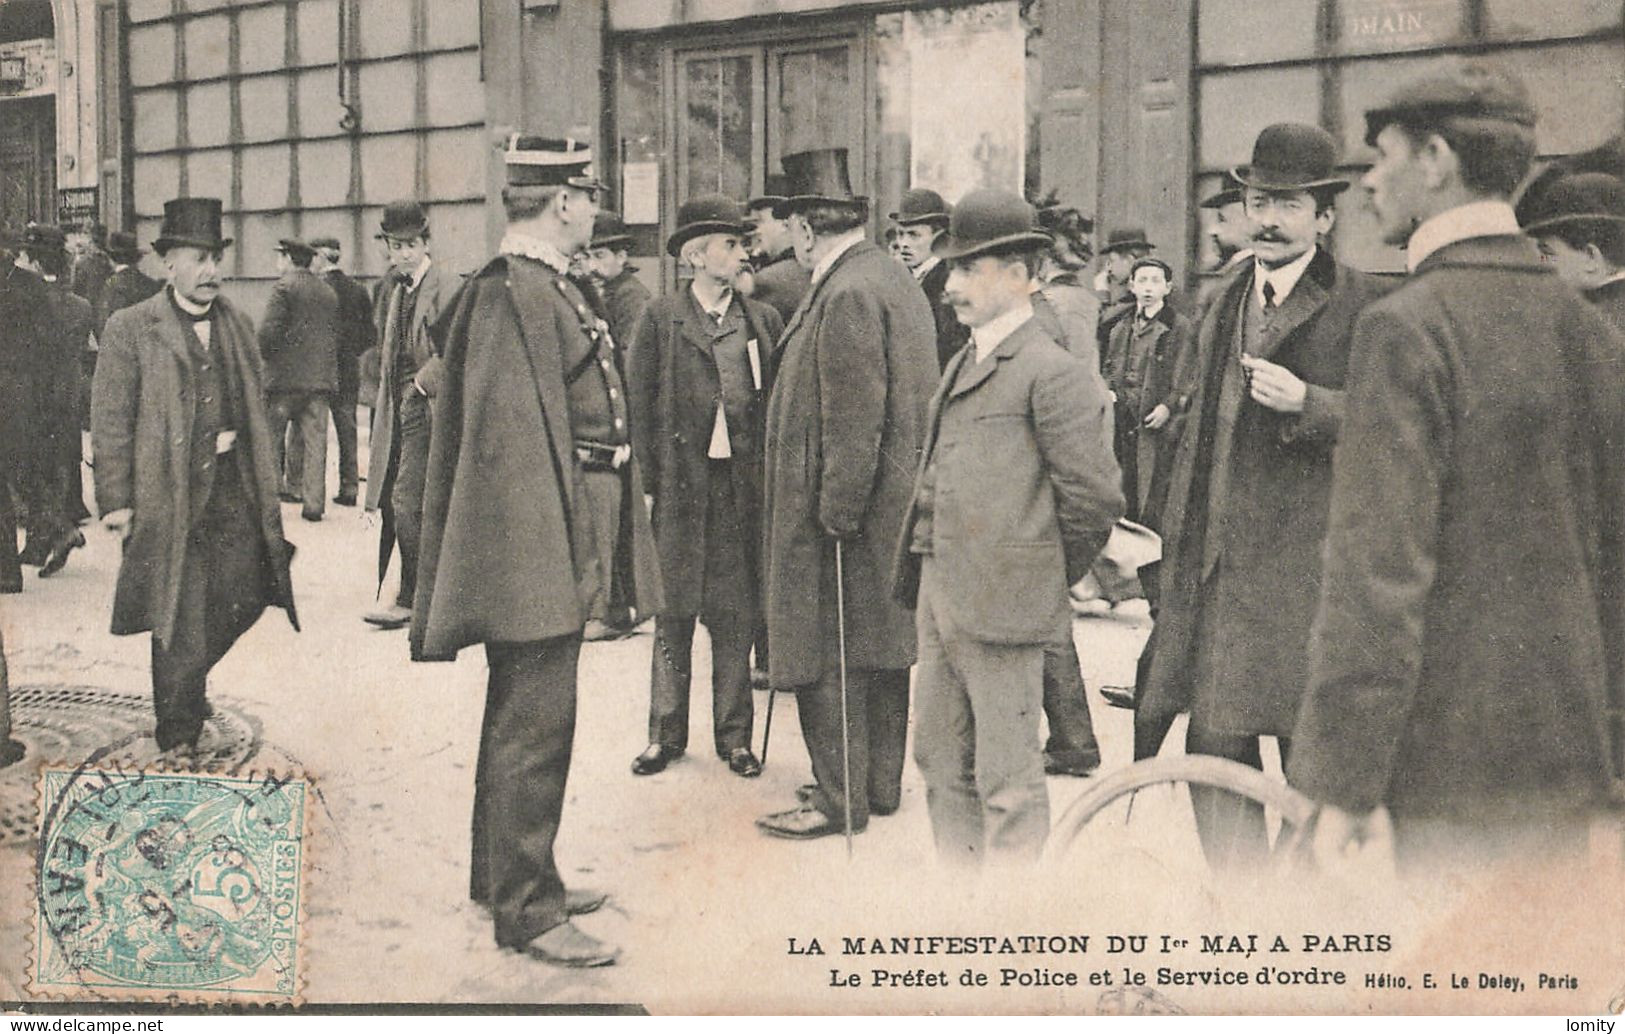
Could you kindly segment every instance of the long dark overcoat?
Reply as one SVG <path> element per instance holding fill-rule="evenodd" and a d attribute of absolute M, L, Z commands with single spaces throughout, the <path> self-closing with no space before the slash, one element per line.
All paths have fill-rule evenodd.
<path fill-rule="evenodd" d="M 163 287 L 162 283 L 149 277 L 133 264 L 113 271 L 104 286 L 97 309 L 97 335 L 99 341 L 107 320 L 113 313 L 151 297 Z"/>
<path fill-rule="evenodd" d="M 627 386 L 633 442 L 644 483 L 654 500 L 653 523 L 661 562 L 665 611 L 667 615 L 692 616 L 700 613 L 704 588 L 706 517 L 710 461 L 707 456 L 721 385 L 712 349 L 714 321 L 701 311 L 687 287 L 651 303 L 631 342 Z M 741 510 L 739 524 L 751 535 L 745 549 L 759 567 L 763 424 L 771 375 L 767 367 L 783 327 L 776 311 L 766 304 L 742 297 L 748 338 L 758 342 L 757 361 L 761 384 L 748 429 L 729 428 L 733 444 L 734 499 Z"/>
<path fill-rule="evenodd" d="M 379 380 L 373 401 L 365 500 L 366 509 L 378 509 L 383 502 L 391 453 L 397 449 L 394 386 L 396 374 L 393 342 L 399 330 L 390 318 L 390 301 L 393 285 L 388 276 L 378 282 L 373 300 L 375 325 L 379 336 Z M 425 392 L 432 398 L 439 392 L 440 361 L 429 329 L 451 308 L 451 302 L 463 282 L 455 273 L 438 262 L 431 262 L 416 290 L 410 324 L 405 330 L 407 338 L 406 362 L 417 375 Z M 380 546 L 381 561 L 386 561 L 393 542 L 393 535 L 386 535 Z"/>
<path fill-rule="evenodd" d="M 132 507 L 134 514 L 115 589 L 111 632 L 128 635 L 151 630 L 160 642 L 168 643 L 173 632 L 191 513 L 191 446 L 198 380 L 192 358 L 192 326 L 178 314 L 165 291 L 111 315 L 105 328 L 93 384 L 91 408 L 96 502 L 101 514 Z M 291 549 L 284 539 L 276 487 L 279 481 L 264 404 L 263 367 L 251 321 L 223 297 L 215 299 L 211 347 L 223 360 L 235 397 L 241 400 L 248 423 L 239 428 L 236 449 L 248 459 L 253 476 L 248 488 L 256 510 L 270 568 L 270 604 L 284 608 L 292 625 L 298 629 L 289 569 Z"/>
<path fill-rule="evenodd" d="M 1236 363 L 1235 330 L 1242 304 L 1254 286 L 1252 266 L 1236 271 L 1205 310 L 1196 332 L 1191 404 L 1175 451 L 1161 527 L 1167 543 L 1160 576 L 1162 591 L 1156 649 L 1139 708 L 1142 722 L 1174 714 L 1191 706 L 1204 600 L 1217 604 L 1212 620 L 1213 699 L 1204 701 L 1205 715 L 1216 729 L 1243 735 L 1289 735 L 1306 682 L 1309 626 L 1319 594 L 1319 578 L 1333 451 L 1343 413 L 1343 392 L 1353 318 L 1384 289 L 1376 279 L 1340 265 L 1321 250 L 1284 301 L 1259 355 L 1292 371 L 1308 385 L 1305 411 L 1295 416 L 1272 411 L 1240 392 L 1235 405 L 1215 407 L 1209 386 L 1225 363 Z M 1219 527 L 1205 527 L 1210 487 L 1229 483 Z M 1203 586 L 1207 537 L 1218 536 L 1216 591 Z M 1211 442 L 1224 440 L 1223 423 L 1233 426 L 1231 450 L 1220 455 Z"/>
<path fill-rule="evenodd" d="M 531 641 L 579 633 L 612 574 L 599 568 L 593 520 L 573 442 L 563 368 L 565 336 L 583 334 L 576 308 L 555 283 L 563 278 L 535 260 L 505 256 L 493 260 L 456 295 L 435 331 L 443 350 L 442 383 L 438 397 L 424 499 L 422 542 L 410 640 L 414 660 L 451 660 L 464 647 L 478 643 Z M 629 474 L 619 550 L 629 550 L 627 599 L 642 614 L 660 607 L 660 577 L 635 456 Z"/>
<path fill-rule="evenodd" d="M 1146 522 L 1149 501 L 1164 494 L 1154 482 L 1166 479 L 1189 397 L 1189 385 L 1178 380 L 1190 367 L 1181 360 L 1191 338 L 1191 324 L 1185 316 L 1165 304 L 1144 328 L 1137 328 L 1135 318 L 1121 319 L 1111 330 L 1108 355 L 1103 364 L 1103 374 L 1111 390 L 1117 393 L 1116 418 L 1121 426 L 1117 432 L 1133 441 L 1136 484 L 1124 488 L 1133 492 L 1139 521 Z M 1169 419 L 1158 431 L 1144 427 L 1144 420 L 1159 404 L 1168 407 Z"/>
<path fill-rule="evenodd" d="M 752 297 L 774 308 L 786 322 L 791 318 L 810 285 L 810 272 L 798 262 L 793 253 L 788 253 L 753 273 Z"/>
<path fill-rule="evenodd" d="M 843 537 L 848 666 L 852 668 L 893 669 L 910 667 L 916 659 L 914 614 L 891 597 L 891 555 L 912 497 L 913 477 L 923 449 L 929 404 L 938 379 L 935 335 L 930 306 L 907 270 L 874 244 L 864 240 L 843 253 L 813 286 L 786 327 L 768 407 L 764 523 L 766 572 L 764 593 L 770 648 L 770 678 L 781 687 L 816 682 L 833 650 L 837 603 L 832 532 Z"/>
<path fill-rule="evenodd" d="M 266 391 L 271 392 L 335 392 L 338 382 L 338 296 L 324 279 L 307 269 L 295 268 L 283 274 L 272 289 L 258 333 L 260 348 L 266 362 Z"/>
<path fill-rule="evenodd" d="M 1625 339 L 1546 268 L 1530 241 L 1514 236 L 1480 237 L 1445 246 L 1422 261 L 1415 275 L 1358 318 L 1326 548 L 1326 579 L 1311 649 L 1312 673 L 1286 773 L 1291 783 L 1316 799 L 1358 813 L 1385 803 L 1397 816 L 1443 817 L 1486 825 L 1596 806 L 1609 793 L 1609 748 L 1618 751 L 1625 728 Z M 1621 758 L 1615 753 L 1612 775 L 1618 795 Z"/>

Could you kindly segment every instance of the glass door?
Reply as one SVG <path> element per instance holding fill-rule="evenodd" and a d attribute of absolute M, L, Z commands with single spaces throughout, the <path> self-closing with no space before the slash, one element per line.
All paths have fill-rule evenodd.
<path fill-rule="evenodd" d="M 680 53 L 676 62 L 676 205 L 696 194 L 719 193 L 737 199 L 745 199 L 760 181 L 758 170 L 761 147 L 763 56 L 758 48 Z"/>

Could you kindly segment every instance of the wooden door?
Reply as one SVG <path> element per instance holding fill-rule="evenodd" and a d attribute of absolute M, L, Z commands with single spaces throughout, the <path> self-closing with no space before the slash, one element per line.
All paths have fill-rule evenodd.
<path fill-rule="evenodd" d="M 19 229 L 29 220 L 55 223 L 55 131 L 54 98 L 49 96 L 0 101 L 0 227 Z"/>

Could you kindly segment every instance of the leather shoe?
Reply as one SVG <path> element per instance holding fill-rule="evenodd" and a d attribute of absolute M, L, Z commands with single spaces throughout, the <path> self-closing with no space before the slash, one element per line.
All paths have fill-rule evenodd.
<path fill-rule="evenodd" d="M 1080 777 L 1087 777 L 1099 768 L 1100 762 L 1098 756 L 1084 755 L 1065 755 L 1045 754 L 1044 767 L 1047 775 L 1058 775 Z"/>
<path fill-rule="evenodd" d="M 609 896 L 607 892 L 591 889 L 577 888 L 579 889 L 567 889 L 565 893 L 565 907 L 568 914 L 572 916 L 594 913 L 607 902 Z"/>
<path fill-rule="evenodd" d="M 818 787 L 816 783 L 799 785 L 795 792 L 796 799 L 800 804 L 809 805 L 813 804 L 817 799 Z"/>
<path fill-rule="evenodd" d="M 302 503 L 303 500 L 301 495 L 285 490 L 279 490 L 278 497 L 281 502 L 288 503 Z"/>
<path fill-rule="evenodd" d="M 761 763 L 748 748 L 734 748 L 729 754 L 727 761 L 729 768 L 734 774 L 747 778 L 758 777 L 762 771 Z"/>
<path fill-rule="evenodd" d="M 305 511 L 301 511 L 301 519 L 310 522 L 319 522 L 323 520 L 323 514 L 319 512 Z"/>
<path fill-rule="evenodd" d="M 1136 706 L 1135 694 L 1131 687 L 1101 686 L 1100 694 L 1104 701 L 1110 706 L 1123 709 L 1134 710 Z"/>
<path fill-rule="evenodd" d="M 18 556 L 20 565 L 37 567 L 44 564 L 48 557 L 50 550 L 43 538 L 30 534 Z"/>
<path fill-rule="evenodd" d="M 658 744 L 652 744 L 641 754 L 636 757 L 631 767 L 633 774 L 642 776 L 656 774 L 662 771 L 673 761 L 682 756 L 683 750 Z"/>
<path fill-rule="evenodd" d="M 806 840 L 844 833 L 844 825 L 810 805 L 803 805 L 797 808 L 759 818 L 755 823 L 765 834 L 791 839 Z M 862 832 L 863 828 L 853 828 L 854 834 Z"/>
<path fill-rule="evenodd" d="M 332 497 L 332 501 L 336 504 L 342 506 L 353 507 L 357 505 L 357 495 L 354 493 L 344 493 L 342 492 Z"/>
<path fill-rule="evenodd" d="M 60 571 L 65 565 L 69 555 L 73 549 L 83 547 L 86 543 L 83 533 L 75 528 L 60 540 L 50 551 L 37 574 L 42 578 L 49 577 Z"/>
<path fill-rule="evenodd" d="M 27 748 L 24 744 L 16 740 L 8 739 L 0 743 L 0 769 L 20 761 L 26 753 Z"/>
<path fill-rule="evenodd" d="M 555 965 L 577 968 L 586 968 L 610 965 L 619 957 L 619 949 L 587 934 L 566 921 L 542 933 L 528 943 L 523 950 L 533 958 Z"/>
<path fill-rule="evenodd" d="M 396 629 L 404 627 L 410 623 L 412 615 L 411 609 L 398 605 L 393 605 L 375 610 L 363 616 L 363 620 L 382 629 Z"/>

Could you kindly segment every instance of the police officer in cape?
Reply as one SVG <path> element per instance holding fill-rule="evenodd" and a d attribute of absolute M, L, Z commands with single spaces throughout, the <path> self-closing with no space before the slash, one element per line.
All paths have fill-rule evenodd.
<path fill-rule="evenodd" d="M 615 579 L 642 613 L 660 609 L 660 577 L 640 476 L 627 433 L 626 399 L 606 327 L 569 276 L 570 258 L 589 243 L 601 185 L 590 172 L 591 151 L 579 142 L 514 134 L 506 144 L 503 200 L 508 226 L 497 256 L 465 284 L 434 331 L 443 354 L 443 372 L 424 499 L 423 544 L 410 638 L 414 660 L 447 661 L 469 646 L 484 645 L 489 672 L 475 787 L 470 890 L 472 899 L 490 908 L 497 944 L 561 966 L 595 966 L 613 963 L 619 951 L 575 926 L 571 918 L 601 907 L 605 893 L 565 887 L 554 858 L 575 730 L 578 658 L 588 617 L 602 616 Z M 620 494 L 618 530 L 608 528 L 595 498 Z"/>
<path fill-rule="evenodd" d="M 221 255 L 232 240 L 221 236 L 221 201 L 188 196 L 165 203 L 162 229 L 153 246 L 169 271 L 169 288 L 108 318 L 91 393 L 96 501 L 104 524 L 125 542 L 113 602 L 112 633 L 122 635 L 151 631 L 151 669 L 159 749 L 180 752 L 195 749 L 211 709 L 206 698 L 208 672 L 269 606 L 281 606 L 298 629 L 289 569 L 292 548 L 284 541 L 277 490 L 280 474 L 266 411 L 264 366 L 250 319 L 219 293 Z"/>

